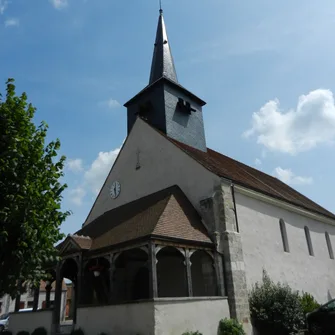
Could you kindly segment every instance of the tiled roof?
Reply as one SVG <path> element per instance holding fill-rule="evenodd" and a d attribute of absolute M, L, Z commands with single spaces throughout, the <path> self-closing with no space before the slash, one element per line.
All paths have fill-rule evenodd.
<path fill-rule="evenodd" d="M 210 171 L 217 175 L 228 179 L 239 185 L 246 187 L 270 196 L 303 208 L 322 215 L 335 219 L 335 215 L 317 204 L 278 179 L 226 156 L 208 148 L 206 153 L 179 142 L 170 138 L 167 139 L 169 140 Z"/>
<path fill-rule="evenodd" d="M 73 235 L 69 235 L 79 246 L 82 249 L 90 249 L 91 247 L 92 241 L 90 237 L 86 236 L 84 236 L 75 234 Z"/>
<path fill-rule="evenodd" d="M 111 210 L 105 213 L 80 230 L 77 234 L 82 235 L 90 236 L 92 240 L 91 250 L 97 249 L 137 239 L 143 237 L 156 236 L 174 238 L 192 241 L 212 243 L 205 228 L 202 223 L 200 217 L 192 205 L 177 185 L 168 188 Z"/>

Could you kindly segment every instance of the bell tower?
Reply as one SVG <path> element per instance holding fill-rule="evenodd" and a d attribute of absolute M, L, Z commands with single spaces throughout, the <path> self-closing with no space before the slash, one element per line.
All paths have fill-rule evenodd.
<path fill-rule="evenodd" d="M 149 83 L 146 87 L 124 105 L 127 109 L 127 119 L 128 135 L 137 117 L 143 118 L 151 125 L 164 133 L 169 137 L 183 143 L 202 151 L 207 151 L 206 144 L 204 126 L 202 112 L 202 108 L 206 103 L 198 97 L 179 84 L 165 25 L 162 8 L 160 8 L 152 61 Z"/>

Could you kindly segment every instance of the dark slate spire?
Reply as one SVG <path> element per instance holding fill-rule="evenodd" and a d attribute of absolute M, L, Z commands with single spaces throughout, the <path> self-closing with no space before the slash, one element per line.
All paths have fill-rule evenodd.
<path fill-rule="evenodd" d="M 155 43 L 153 56 L 150 76 L 149 85 L 162 77 L 167 78 L 177 83 L 178 83 L 176 72 L 172 55 L 168 39 L 164 20 L 163 15 L 163 10 L 161 9 L 159 10 L 160 14 L 159 17 Z"/>
<path fill-rule="evenodd" d="M 171 52 L 167 36 L 162 9 L 160 9 L 160 14 L 159 18 L 149 84 L 124 105 L 127 109 L 127 126 L 129 135 L 138 117 L 142 118 L 149 124 L 163 133 L 168 137 L 192 147 L 205 152 L 207 151 L 202 109 L 202 107 L 207 103 L 189 91 L 178 83 L 177 77 Z"/>

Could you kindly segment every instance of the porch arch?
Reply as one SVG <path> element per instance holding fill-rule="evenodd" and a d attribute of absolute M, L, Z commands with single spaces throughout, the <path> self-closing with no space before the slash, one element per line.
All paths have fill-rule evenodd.
<path fill-rule="evenodd" d="M 156 255 L 157 259 L 157 277 L 158 297 L 184 297 L 188 296 L 187 282 L 185 258 L 182 253 L 179 249 L 172 247 L 168 246 L 159 250 Z"/>
<path fill-rule="evenodd" d="M 218 286 L 216 276 L 215 265 L 214 260 L 209 253 L 203 250 L 197 250 L 190 256 L 191 266 L 192 285 L 193 291 L 193 296 L 218 296 Z"/>
<path fill-rule="evenodd" d="M 150 279 L 148 267 L 148 253 L 140 248 L 135 248 L 121 252 L 116 259 L 114 265 L 114 271 L 112 276 L 113 280 L 111 296 L 111 301 L 116 303 L 135 300 L 148 299 L 149 295 Z"/>

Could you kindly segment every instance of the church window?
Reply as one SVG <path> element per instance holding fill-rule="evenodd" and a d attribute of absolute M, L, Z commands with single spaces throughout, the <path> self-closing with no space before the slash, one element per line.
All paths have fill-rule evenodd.
<path fill-rule="evenodd" d="M 334 255 L 332 246 L 329 234 L 330 233 L 326 232 L 325 235 L 327 245 L 330 258 L 333 259 L 334 259 Z"/>
<path fill-rule="evenodd" d="M 288 239 L 287 234 L 286 227 L 285 223 L 283 219 L 280 219 L 279 223 L 280 225 L 280 229 L 282 238 L 283 246 L 285 252 L 290 252 L 289 247 Z"/>
<path fill-rule="evenodd" d="M 314 253 L 311 239 L 310 234 L 310 232 L 307 226 L 304 227 L 305 232 L 306 240 L 308 248 L 309 254 L 310 256 L 314 256 Z"/>

